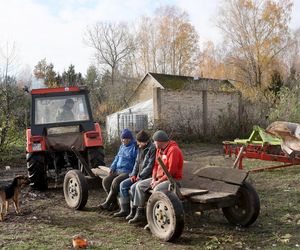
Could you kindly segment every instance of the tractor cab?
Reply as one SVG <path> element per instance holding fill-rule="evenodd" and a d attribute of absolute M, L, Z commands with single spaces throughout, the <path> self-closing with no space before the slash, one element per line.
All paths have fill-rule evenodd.
<path fill-rule="evenodd" d="M 32 135 L 45 135 L 54 130 L 50 128 L 55 128 L 59 130 L 60 126 L 63 133 L 63 127 L 75 126 L 70 130 L 76 132 L 79 132 L 93 130 L 94 124 L 87 90 L 74 87 L 69 88 L 43 89 L 32 90 L 31 127 L 31 131 Z"/>
<path fill-rule="evenodd" d="M 61 88 L 35 89 L 31 91 L 32 100 L 31 113 L 31 126 L 27 131 L 27 167 L 32 186 L 41 189 L 45 188 L 49 169 L 55 169 L 55 173 L 58 175 L 64 167 L 78 168 L 79 163 L 77 158 L 72 152 L 71 147 L 73 147 L 81 153 L 91 168 L 96 167 L 99 165 L 104 165 L 104 160 L 103 145 L 101 131 L 99 124 L 94 122 L 91 107 L 89 101 L 88 91 L 84 88 L 76 87 L 65 87 Z"/>

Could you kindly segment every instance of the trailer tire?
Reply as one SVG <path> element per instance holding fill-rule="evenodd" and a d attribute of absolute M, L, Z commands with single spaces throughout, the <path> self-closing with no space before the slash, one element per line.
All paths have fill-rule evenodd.
<path fill-rule="evenodd" d="M 164 241 L 170 242 L 175 240 L 180 237 L 183 231 L 184 227 L 184 212 L 182 204 L 177 195 L 172 192 L 168 191 L 167 192 L 155 191 L 150 197 L 147 204 L 147 219 L 150 230 L 155 236 Z"/>
<path fill-rule="evenodd" d="M 260 212 L 260 200 L 258 195 L 256 191 L 253 186 L 249 183 L 248 182 L 244 182 L 242 186 L 240 188 L 237 194 L 238 199 L 237 204 L 233 205 L 235 206 L 222 208 L 224 216 L 225 216 L 229 223 L 236 225 L 245 227 L 249 226 L 255 222 Z"/>
<path fill-rule="evenodd" d="M 81 171 L 77 170 L 71 170 L 69 171 L 68 171 L 64 178 L 63 188 L 65 200 L 68 206 L 73 209 L 78 210 L 84 208 L 87 202 L 88 198 L 88 185 L 85 177 Z"/>
<path fill-rule="evenodd" d="M 105 166 L 104 157 L 104 151 L 103 147 L 99 146 L 101 147 L 92 147 L 87 149 L 88 159 L 89 163 L 91 168 L 97 168 L 99 166 Z"/>
<path fill-rule="evenodd" d="M 30 181 L 30 185 L 33 189 L 40 190 L 46 190 L 48 187 L 47 175 L 46 170 L 46 164 L 45 155 L 42 153 L 27 153 L 26 158 L 27 162 L 27 166 L 28 176 Z"/>

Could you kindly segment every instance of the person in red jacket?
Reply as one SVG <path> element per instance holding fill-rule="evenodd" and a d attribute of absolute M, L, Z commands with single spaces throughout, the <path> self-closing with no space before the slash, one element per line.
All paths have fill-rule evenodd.
<path fill-rule="evenodd" d="M 154 133 L 153 137 L 154 143 L 156 147 L 156 158 L 154 166 L 152 173 L 152 177 L 144 180 L 140 182 L 136 185 L 136 189 L 133 206 L 137 206 L 137 211 L 134 218 L 128 221 L 131 223 L 136 223 L 145 221 L 146 217 L 145 214 L 145 210 L 146 194 L 149 189 L 153 189 L 155 191 L 161 191 L 168 190 L 170 183 L 167 178 L 159 164 L 157 160 L 159 156 L 166 166 L 172 177 L 175 179 L 179 186 L 183 176 L 182 174 L 183 170 L 183 156 L 182 152 L 176 142 L 172 140 L 170 140 L 166 132 L 162 130 L 159 130 Z"/>

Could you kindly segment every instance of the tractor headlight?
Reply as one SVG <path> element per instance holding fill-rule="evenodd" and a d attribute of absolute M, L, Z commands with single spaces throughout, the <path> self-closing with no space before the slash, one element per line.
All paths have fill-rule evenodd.
<path fill-rule="evenodd" d="M 42 150 L 42 146 L 41 143 L 33 143 L 32 146 L 32 150 L 35 151 L 41 151 Z"/>

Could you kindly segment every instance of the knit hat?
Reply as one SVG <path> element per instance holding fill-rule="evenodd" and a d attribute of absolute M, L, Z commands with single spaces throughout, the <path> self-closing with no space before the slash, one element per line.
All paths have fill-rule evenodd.
<path fill-rule="evenodd" d="M 129 129 L 125 128 L 122 132 L 121 135 L 121 139 L 133 139 L 133 137 L 132 133 Z"/>
<path fill-rule="evenodd" d="M 148 134 L 143 130 L 141 130 L 138 134 L 137 132 L 136 139 L 137 141 L 142 142 L 146 142 L 150 140 L 148 139 L 150 139 Z"/>
<path fill-rule="evenodd" d="M 153 135 L 153 139 L 154 141 L 165 142 L 169 141 L 169 138 L 166 132 L 162 130 L 160 130 L 156 131 Z"/>

